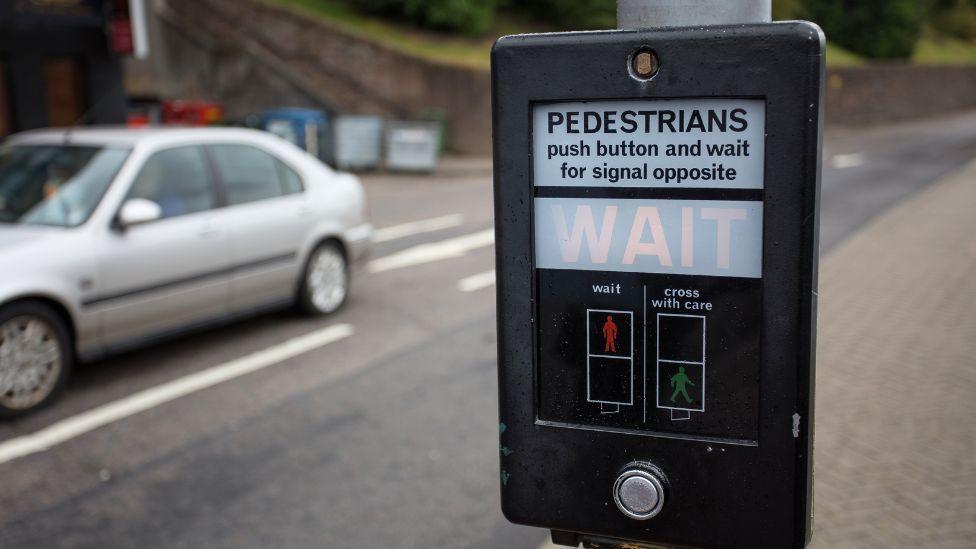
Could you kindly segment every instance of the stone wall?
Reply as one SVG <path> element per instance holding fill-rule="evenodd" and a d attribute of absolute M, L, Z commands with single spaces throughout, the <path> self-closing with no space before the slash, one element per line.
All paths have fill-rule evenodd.
<path fill-rule="evenodd" d="M 131 62 L 127 69 L 130 92 L 155 93 L 165 98 L 214 99 L 224 104 L 230 117 L 238 119 L 274 106 L 312 106 L 339 113 L 376 114 L 391 118 L 414 118 L 440 114 L 447 122 L 447 146 L 455 153 L 485 155 L 491 152 L 490 74 L 486 71 L 421 60 L 354 34 L 337 25 L 286 7 L 255 0 L 154 0 L 151 33 L 154 54 L 148 62 Z M 878 65 L 829 70 L 827 83 L 826 120 L 828 124 L 866 124 L 920 117 L 976 107 L 976 66 L 950 67 L 921 67 L 909 65 Z"/>
<path fill-rule="evenodd" d="M 976 66 L 928 66 L 881 64 L 872 66 L 832 69 L 828 73 L 826 89 L 826 123 L 831 124 L 846 125 L 888 122 L 948 113 L 960 110 L 976 108 Z"/>
<path fill-rule="evenodd" d="M 164 97 L 219 100 L 226 107 L 229 117 L 238 118 L 276 106 L 315 106 L 337 113 L 374 114 L 392 118 L 443 117 L 446 121 L 448 147 L 455 152 L 466 154 L 486 154 L 491 150 L 490 75 L 485 71 L 434 63 L 410 56 L 352 34 L 342 28 L 294 10 L 253 0 L 157 0 L 154 10 L 159 41 L 152 57 L 165 59 L 131 64 L 130 90 L 161 90 Z"/>

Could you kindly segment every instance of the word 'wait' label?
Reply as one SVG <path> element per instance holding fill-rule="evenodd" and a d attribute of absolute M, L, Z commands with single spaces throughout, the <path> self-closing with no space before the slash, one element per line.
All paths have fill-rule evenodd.
<path fill-rule="evenodd" d="M 760 278 L 762 269 L 762 237 L 763 203 L 756 201 L 650 200 L 637 199 L 535 198 L 535 222 L 536 264 L 538 268 L 696 275 L 751 278 Z"/>

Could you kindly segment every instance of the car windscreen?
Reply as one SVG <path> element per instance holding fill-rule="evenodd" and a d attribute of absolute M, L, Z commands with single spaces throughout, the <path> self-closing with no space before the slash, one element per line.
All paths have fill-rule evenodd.
<path fill-rule="evenodd" d="M 69 227 L 79 225 L 87 220 L 96 207 L 130 152 L 128 149 L 93 146 L 59 145 L 9 145 L 0 147 L 0 223 L 15 223 Z"/>

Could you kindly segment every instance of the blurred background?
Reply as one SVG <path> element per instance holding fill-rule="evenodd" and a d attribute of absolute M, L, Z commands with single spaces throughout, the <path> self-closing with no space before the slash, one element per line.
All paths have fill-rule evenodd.
<path fill-rule="evenodd" d="M 489 52 L 496 37 L 514 33 L 615 28 L 615 1 L 606 0 L 8 0 L 0 2 L 0 305 L 0 413 L 0 537 L 0 547 L 547 547 L 547 532 L 508 524 L 499 512 Z M 976 411 L 976 281 L 976 26 L 976 0 L 773 0 L 773 19 L 810 19 L 828 36 L 821 248 L 822 258 L 816 434 L 816 547 L 972 547 L 976 534 L 976 428 L 966 419 Z M 167 245 L 173 255 L 151 259 L 120 247 L 156 226 L 141 250 Z M 253 209 L 232 222 L 213 213 L 239 204 Z M 236 303 L 237 291 L 257 288 L 267 300 Z M 168 146 L 192 155 L 168 160 L 152 156 Z M 209 247 L 183 247 L 184 234 L 209 239 Z M 157 186 L 180 183 L 175 207 Z M 72 277 L 62 296 L 42 281 Z M 140 183 L 167 166 L 170 161 L 171 180 Z M 144 281 L 111 280 L 120 271 Z"/>

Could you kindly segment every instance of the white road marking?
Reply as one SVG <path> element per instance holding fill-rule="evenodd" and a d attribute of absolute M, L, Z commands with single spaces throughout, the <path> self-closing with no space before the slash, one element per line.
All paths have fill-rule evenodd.
<path fill-rule="evenodd" d="M 34 433 L 0 442 L 0 463 L 5 463 L 18 458 L 46 450 L 91 431 L 187 395 L 262 369 L 351 336 L 355 332 L 350 324 L 336 324 L 201 371 L 161 384 L 57 422 Z"/>
<path fill-rule="evenodd" d="M 419 234 L 456 227 L 464 223 L 464 216 L 460 214 L 452 214 L 444 216 L 400 224 L 376 230 L 373 237 L 374 242 L 379 243 L 386 242 Z"/>
<path fill-rule="evenodd" d="M 835 155 L 830 159 L 831 166 L 838 169 L 842 169 L 858 167 L 865 164 L 866 160 L 863 154 L 859 153 L 854 153 L 850 154 L 841 154 Z"/>
<path fill-rule="evenodd" d="M 378 273 L 462 256 L 466 253 L 479 248 L 494 245 L 494 229 L 488 229 L 483 231 L 449 239 L 443 241 L 419 245 L 374 260 L 368 263 L 367 270 L 372 273 Z"/>
<path fill-rule="evenodd" d="M 463 292 L 472 292 L 493 286 L 496 282 L 496 274 L 495 269 L 467 277 L 458 282 L 458 289 Z"/>

